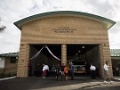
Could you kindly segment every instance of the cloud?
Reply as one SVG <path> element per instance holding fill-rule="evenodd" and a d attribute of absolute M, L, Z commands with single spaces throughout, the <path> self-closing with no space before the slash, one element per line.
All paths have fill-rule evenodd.
<path fill-rule="evenodd" d="M 120 29 L 119 31 L 120 25 L 120 12 L 119 14 L 120 6 L 120 1 L 118 0 L 117 2 L 114 0 L 77 0 L 0 0 L 0 16 L 2 20 L 1 24 L 6 26 L 7 27 L 5 31 L 1 33 L 0 34 L 0 49 L 2 46 L 2 50 L 0 50 L 0 53 L 16 51 L 16 52 L 19 51 L 20 37 L 21 33 L 19 29 L 13 24 L 14 22 L 32 15 L 44 12 L 57 11 L 67 11 L 65 10 L 72 11 L 77 11 L 90 13 L 98 15 L 113 20 L 117 22 L 116 25 L 115 25 L 108 31 L 109 35 L 110 47 L 112 49 L 116 48 L 120 49 L 120 42 L 118 38 L 120 35 Z"/>

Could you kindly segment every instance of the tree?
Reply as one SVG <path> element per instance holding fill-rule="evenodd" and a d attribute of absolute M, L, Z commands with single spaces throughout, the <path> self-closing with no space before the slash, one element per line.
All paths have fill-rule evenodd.
<path fill-rule="evenodd" d="M 1 25 L 1 17 L 0 19 L 0 32 L 2 32 L 6 27 Z"/>

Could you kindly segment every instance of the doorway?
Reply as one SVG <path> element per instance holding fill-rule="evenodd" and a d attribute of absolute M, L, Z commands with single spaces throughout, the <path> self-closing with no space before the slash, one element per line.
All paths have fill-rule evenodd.
<path fill-rule="evenodd" d="M 46 44 L 48 45 L 44 44 L 31 44 L 30 47 L 30 58 L 29 65 L 30 63 L 29 68 L 29 76 L 41 76 L 42 74 L 42 66 L 43 64 L 47 64 L 49 67 L 50 71 L 49 75 L 53 75 L 54 73 L 54 68 L 59 62 L 60 64 L 61 54 L 61 45 L 59 44 Z"/>

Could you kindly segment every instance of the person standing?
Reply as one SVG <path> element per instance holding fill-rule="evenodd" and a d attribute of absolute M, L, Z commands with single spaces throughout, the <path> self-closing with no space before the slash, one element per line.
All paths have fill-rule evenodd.
<path fill-rule="evenodd" d="M 60 72 L 60 64 L 58 64 L 55 71 L 56 72 L 56 76 L 57 82 L 59 80 Z"/>
<path fill-rule="evenodd" d="M 109 73 L 109 66 L 107 61 L 104 65 L 104 82 L 107 83 L 106 79 L 108 76 L 109 81 L 112 82 L 114 81 L 111 81 L 111 79 Z"/>
<path fill-rule="evenodd" d="M 60 68 L 61 70 L 61 74 L 64 75 L 64 68 L 65 66 L 63 62 Z"/>
<path fill-rule="evenodd" d="M 45 64 L 43 64 L 42 73 L 42 78 L 46 78 L 46 71 Z"/>
<path fill-rule="evenodd" d="M 68 74 L 69 68 L 67 64 L 64 68 L 65 80 L 68 80 Z"/>
<path fill-rule="evenodd" d="M 65 76 L 64 69 L 65 66 L 63 62 L 60 68 L 61 76 L 62 81 L 63 80 L 65 80 Z"/>
<path fill-rule="evenodd" d="M 28 66 L 29 74 L 27 75 L 32 76 L 32 66 L 30 62 Z"/>
<path fill-rule="evenodd" d="M 45 65 L 46 69 L 46 77 L 50 76 L 49 75 L 49 66 L 47 65 Z"/>
<path fill-rule="evenodd" d="M 96 67 L 92 64 L 91 63 L 90 70 L 91 79 L 95 79 L 96 77 Z"/>
<path fill-rule="evenodd" d="M 71 80 L 74 80 L 74 67 L 72 62 L 70 62 L 70 74 Z"/>
<path fill-rule="evenodd" d="M 47 78 L 46 77 L 48 73 L 49 69 L 48 65 L 43 64 L 42 74 L 43 78 Z"/>

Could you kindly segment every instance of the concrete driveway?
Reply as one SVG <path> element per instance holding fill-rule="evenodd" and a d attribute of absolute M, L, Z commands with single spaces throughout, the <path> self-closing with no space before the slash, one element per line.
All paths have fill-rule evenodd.
<path fill-rule="evenodd" d="M 90 77 L 75 77 L 75 80 L 60 81 L 56 81 L 55 77 L 49 77 L 45 79 L 44 79 L 40 77 L 29 77 L 27 78 L 17 78 L 6 80 L 4 80 L 0 81 L 0 90 L 79 90 L 80 88 L 84 89 L 84 87 L 99 86 L 105 85 L 104 82 L 103 84 L 103 79 L 99 78 L 95 79 L 96 80 L 91 80 Z M 120 86 L 120 82 L 115 80 L 116 81 L 112 83 L 114 84 L 107 84 L 106 85 L 107 86 L 112 85 L 116 85 Z"/>

